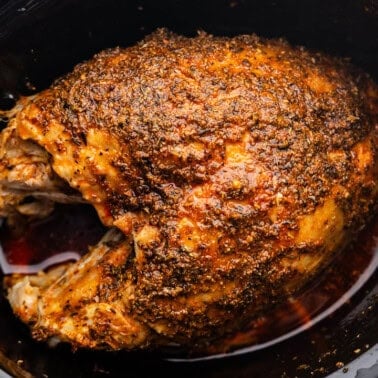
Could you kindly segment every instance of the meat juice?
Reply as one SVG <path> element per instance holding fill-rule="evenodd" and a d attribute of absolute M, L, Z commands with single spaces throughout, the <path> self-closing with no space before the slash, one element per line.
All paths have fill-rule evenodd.
<path fill-rule="evenodd" d="M 1 262 L 6 264 L 7 271 L 4 273 L 36 273 L 41 267 L 45 268 L 49 266 L 69 260 L 76 260 L 88 251 L 88 246 L 95 245 L 105 233 L 105 229 L 99 220 L 95 211 L 91 206 L 83 205 L 57 205 L 55 210 L 49 217 L 39 220 L 32 221 L 24 231 L 21 236 L 15 236 L 9 229 L 6 224 L 0 229 L 0 239 L 3 251 L 4 260 Z"/>

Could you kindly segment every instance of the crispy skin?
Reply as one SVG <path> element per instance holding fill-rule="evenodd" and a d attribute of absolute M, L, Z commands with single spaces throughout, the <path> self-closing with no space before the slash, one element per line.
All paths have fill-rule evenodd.
<path fill-rule="evenodd" d="M 343 61 L 294 47 L 281 40 L 264 40 L 254 36 L 219 38 L 203 34 L 191 39 L 160 30 L 133 47 L 112 49 L 100 53 L 35 97 L 10 121 L 19 138 L 37 143 L 50 154 L 53 170 L 95 207 L 105 225 L 119 228 L 125 236 L 124 247 L 110 244 L 110 254 L 96 261 L 97 247 L 51 287 L 38 289 L 40 299 L 28 307 L 22 306 L 22 282 L 16 294 L 10 289 L 11 302 L 18 316 L 33 324 L 34 335 L 40 339 L 57 336 L 76 345 L 95 348 L 130 349 L 174 341 L 190 345 L 220 336 L 241 326 L 245 320 L 268 308 L 276 301 L 298 290 L 315 274 L 363 227 L 377 202 L 377 154 L 376 150 L 377 88 L 368 77 Z M 115 307 L 114 322 L 121 325 L 122 331 L 112 326 L 110 303 Z M 107 311 L 107 320 L 100 324 L 97 312 Z M 90 286 L 86 275 L 92 277 Z"/>

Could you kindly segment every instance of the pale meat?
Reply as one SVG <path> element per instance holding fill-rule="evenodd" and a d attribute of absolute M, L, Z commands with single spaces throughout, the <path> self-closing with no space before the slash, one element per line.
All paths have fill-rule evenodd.
<path fill-rule="evenodd" d="M 174 342 L 194 347 L 239 329 L 245 322 L 301 288 L 330 261 L 366 223 L 375 210 L 377 195 L 377 154 L 376 150 L 377 88 L 368 76 L 344 61 L 292 46 L 281 40 L 266 40 L 253 36 L 222 38 L 201 34 L 195 38 L 186 38 L 160 30 L 133 47 L 112 49 L 100 53 L 24 104 L 3 132 L 3 150 L 10 150 L 5 136 L 10 134 L 22 146 L 26 143 L 39 151 L 29 167 L 40 167 L 42 176 L 38 184 L 19 183 L 17 189 L 31 186 L 33 196 L 38 199 L 38 192 L 67 192 L 67 182 L 73 192 L 68 195 L 74 202 L 80 192 L 83 201 L 94 205 L 103 224 L 111 228 L 108 235 L 80 261 L 64 269 L 36 276 L 7 278 L 10 302 L 16 314 L 31 326 L 36 339 L 58 338 L 79 347 L 106 349 L 134 349 Z M 0 168 L 2 193 L 11 193 L 12 172 L 4 162 Z M 18 211 L 23 198 L 10 201 L 3 195 L 0 212 L 6 216 Z"/>

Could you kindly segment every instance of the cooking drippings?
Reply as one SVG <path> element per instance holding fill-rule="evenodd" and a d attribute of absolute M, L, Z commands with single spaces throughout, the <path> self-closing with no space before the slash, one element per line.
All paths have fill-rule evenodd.
<path fill-rule="evenodd" d="M 95 211 L 91 206 L 85 205 L 56 205 L 54 212 L 48 217 L 41 220 L 36 220 L 29 223 L 21 236 L 15 235 L 5 222 L 0 231 L 0 238 L 2 249 L 1 267 L 4 274 L 21 273 L 26 274 L 35 273 L 50 266 L 70 260 L 76 260 L 88 251 L 88 246 L 96 244 L 105 233 L 105 229 L 99 220 Z"/>

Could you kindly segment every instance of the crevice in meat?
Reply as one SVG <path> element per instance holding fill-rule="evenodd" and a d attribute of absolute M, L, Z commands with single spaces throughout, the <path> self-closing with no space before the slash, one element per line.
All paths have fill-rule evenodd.
<path fill-rule="evenodd" d="M 1 133 L 0 150 L 0 216 L 7 218 L 7 222 L 11 226 L 20 228 L 26 222 L 35 218 L 43 218 L 50 214 L 54 207 L 54 203 L 84 203 L 81 194 L 73 189 L 55 173 L 51 167 L 50 158 L 49 154 L 42 148 L 32 141 L 27 140 L 23 140 L 16 135 L 15 127 L 9 126 Z"/>

